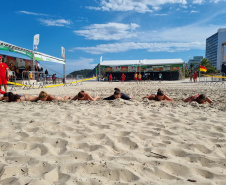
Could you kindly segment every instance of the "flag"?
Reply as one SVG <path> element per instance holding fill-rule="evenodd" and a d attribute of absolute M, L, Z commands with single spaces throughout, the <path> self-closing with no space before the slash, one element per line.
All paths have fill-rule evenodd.
<path fill-rule="evenodd" d="M 37 34 L 34 36 L 34 44 L 33 49 L 35 50 L 39 49 L 37 47 L 39 43 L 39 36 L 41 35 Z"/>
<path fill-rule="evenodd" d="M 66 59 L 65 58 L 65 48 L 63 47 L 61 47 L 61 54 L 62 58 Z"/>
<path fill-rule="evenodd" d="M 205 72 L 207 71 L 207 68 L 203 66 L 200 65 L 200 71 Z"/>

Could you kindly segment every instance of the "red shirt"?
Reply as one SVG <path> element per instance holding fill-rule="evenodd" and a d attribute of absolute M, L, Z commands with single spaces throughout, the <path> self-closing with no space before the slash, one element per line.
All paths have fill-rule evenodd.
<path fill-rule="evenodd" d="M 194 74 L 193 78 L 197 78 L 198 74 L 199 73 L 194 73 Z"/>
<path fill-rule="evenodd" d="M 122 79 L 125 79 L 126 75 L 123 74 L 122 77 Z"/>
<path fill-rule="evenodd" d="M 3 63 L 0 63 L 0 76 L 2 77 L 6 77 L 6 70 L 8 67 L 5 63 L 1 62 Z"/>

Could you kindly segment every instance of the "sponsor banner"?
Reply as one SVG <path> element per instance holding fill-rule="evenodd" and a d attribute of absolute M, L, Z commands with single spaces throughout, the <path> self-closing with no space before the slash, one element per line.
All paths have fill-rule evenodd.
<path fill-rule="evenodd" d="M 153 68 L 152 67 L 148 67 L 147 66 L 146 71 L 149 72 L 153 71 Z"/>
<path fill-rule="evenodd" d="M 65 64 L 65 61 L 63 59 L 51 58 L 45 55 L 39 54 L 35 54 L 35 59 L 39 61 L 45 61 L 58 63 Z M 27 51 L 23 51 L 16 49 L 15 49 L 5 46 L 0 45 L 0 50 L 8 51 L 18 53 L 26 56 L 32 59 L 33 57 L 33 53 Z"/>
<path fill-rule="evenodd" d="M 25 60 L 20 58 L 16 58 L 17 66 L 19 68 L 21 67 L 25 68 Z"/>
<path fill-rule="evenodd" d="M 163 67 L 154 67 L 153 70 L 154 72 L 163 71 Z"/>
<path fill-rule="evenodd" d="M 179 71 L 179 67 L 171 67 L 171 71 Z"/>
<path fill-rule="evenodd" d="M 0 50 L 8 51 L 18 53 L 26 56 L 30 58 L 34 57 L 33 56 L 33 54 L 29 52 L 25 51 L 22 51 L 15 49 L 5 46 L 0 45 Z"/>
<path fill-rule="evenodd" d="M 119 67 L 112 67 L 112 71 L 115 72 L 121 72 L 121 68 Z"/>
<path fill-rule="evenodd" d="M 136 72 L 137 68 L 138 67 L 132 66 L 128 66 L 128 72 Z"/>
<path fill-rule="evenodd" d="M 106 69 L 105 67 L 105 72 L 112 72 L 112 67 L 107 67 Z"/>
<path fill-rule="evenodd" d="M 61 60 L 63 61 L 57 59 L 51 58 L 48 57 L 48 56 L 37 54 L 35 54 L 35 60 L 40 61 L 46 61 L 58 63 L 65 64 L 65 61 Z"/>
<path fill-rule="evenodd" d="M 172 69 L 169 67 L 163 67 L 163 71 L 170 71 Z"/>
<path fill-rule="evenodd" d="M 121 66 L 121 72 L 128 72 L 128 66 Z"/>

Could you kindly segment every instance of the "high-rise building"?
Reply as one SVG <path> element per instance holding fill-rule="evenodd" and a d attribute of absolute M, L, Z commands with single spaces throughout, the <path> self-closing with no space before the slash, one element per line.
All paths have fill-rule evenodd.
<path fill-rule="evenodd" d="M 210 62 L 211 60 L 211 64 L 219 70 L 221 70 L 222 62 L 223 59 L 226 54 L 226 50 L 225 49 L 223 54 L 222 51 L 222 45 L 225 41 L 226 43 L 226 28 L 220 28 L 217 33 L 214 34 L 206 39 L 206 57 Z"/>
<path fill-rule="evenodd" d="M 199 67 L 201 62 L 203 58 L 203 56 L 194 56 L 192 60 L 191 58 L 188 62 L 188 66 L 189 70 L 190 68 L 191 63 L 194 64 L 193 69 L 198 68 Z"/>

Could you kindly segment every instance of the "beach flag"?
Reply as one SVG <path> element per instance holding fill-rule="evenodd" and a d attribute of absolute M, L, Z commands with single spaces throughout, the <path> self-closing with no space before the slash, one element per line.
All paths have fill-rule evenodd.
<path fill-rule="evenodd" d="M 65 48 L 63 47 L 61 47 L 61 54 L 62 58 L 66 59 L 65 58 Z"/>
<path fill-rule="evenodd" d="M 207 68 L 203 66 L 200 65 L 200 71 L 205 72 L 207 71 Z"/>
<path fill-rule="evenodd" d="M 38 34 L 37 33 L 34 37 L 34 44 L 33 42 L 34 46 L 33 44 L 33 50 L 38 50 L 37 45 L 38 47 L 39 41 L 39 39 L 40 35 Z"/>

